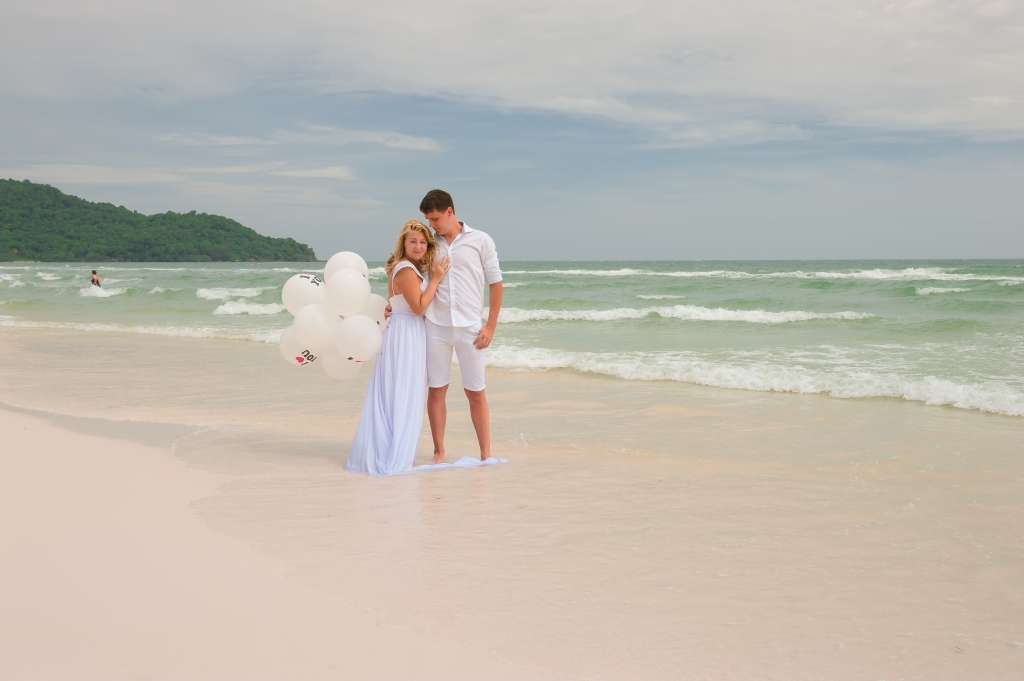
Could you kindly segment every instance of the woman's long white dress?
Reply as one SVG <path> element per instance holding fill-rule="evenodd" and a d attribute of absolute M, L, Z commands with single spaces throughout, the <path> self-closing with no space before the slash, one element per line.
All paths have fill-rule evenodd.
<path fill-rule="evenodd" d="M 412 468 L 421 433 L 425 400 L 426 341 L 424 318 L 413 313 L 402 294 L 389 298 L 392 312 L 368 387 L 360 422 L 351 447 L 345 470 L 378 476 L 409 472 Z M 415 266 L 403 259 L 393 270 L 391 280 L 402 269 L 410 267 L 421 278 L 421 292 L 428 284 Z"/>

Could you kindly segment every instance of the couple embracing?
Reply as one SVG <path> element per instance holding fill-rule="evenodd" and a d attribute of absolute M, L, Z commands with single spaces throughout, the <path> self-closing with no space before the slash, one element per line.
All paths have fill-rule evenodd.
<path fill-rule="evenodd" d="M 490 463 L 490 429 L 484 377 L 485 351 L 494 336 L 502 299 L 502 277 L 492 237 L 456 219 L 452 197 L 443 190 L 430 190 L 419 205 L 431 229 L 416 219 L 405 223 L 385 268 L 389 278 L 388 292 L 391 315 L 369 384 L 360 421 L 345 469 L 377 476 L 411 472 L 421 431 L 424 402 L 423 377 L 427 374 L 427 408 L 434 448 L 433 464 L 417 468 L 429 468 L 445 464 L 446 398 L 451 370 L 453 349 L 459 361 L 460 371 L 480 449 L 480 463 Z M 481 325 L 485 285 L 490 289 L 487 323 Z"/>

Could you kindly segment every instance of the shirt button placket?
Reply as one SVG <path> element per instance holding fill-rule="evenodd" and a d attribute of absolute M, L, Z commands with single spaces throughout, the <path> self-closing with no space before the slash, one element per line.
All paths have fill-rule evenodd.
<path fill-rule="evenodd" d="M 452 278 L 449 284 L 450 298 L 450 308 L 452 325 L 457 326 L 458 315 L 456 310 L 457 306 L 457 301 L 455 277 L 455 268 L 454 245 L 461 236 L 461 232 L 449 247 L 449 255 L 452 266 L 448 273 Z"/>

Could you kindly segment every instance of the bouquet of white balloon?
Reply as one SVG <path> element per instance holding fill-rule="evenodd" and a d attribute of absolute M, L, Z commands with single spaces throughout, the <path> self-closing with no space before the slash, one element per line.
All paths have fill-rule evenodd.
<path fill-rule="evenodd" d="M 308 273 L 295 275 L 285 283 L 282 292 L 282 303 L 294 317 L 293 324 L 283 331 L 279 345 L 282 356 L 290 364 L 300 366 L 318 363 L 331 378 L 346 379 L 355 377 L 363 363 L 375 357 L 381 345 L 383 331 L 386 327 L 385 310 L 388 302 L 384 297 L 371 293 L 368 266 L 358 254 L 346 251 L 335 254 L 326 263 L 323 279 Z"/>

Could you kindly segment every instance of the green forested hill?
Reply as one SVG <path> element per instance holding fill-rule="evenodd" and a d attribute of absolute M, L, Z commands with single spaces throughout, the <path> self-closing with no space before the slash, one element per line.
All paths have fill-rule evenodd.
<path fill-rule="evenodd" d="M 317 259 L 311 248 L 290 238 L 274 238 L 263 236 L 233 220 L 221 216 L 192 212 L 184 214 L 170 212 L 149 216 L 107 203 L 94 203 L 66 194 L 48 185 L 26 181 L 0 180 L 0 260 L 77 261 L 312 261 Z"/>

